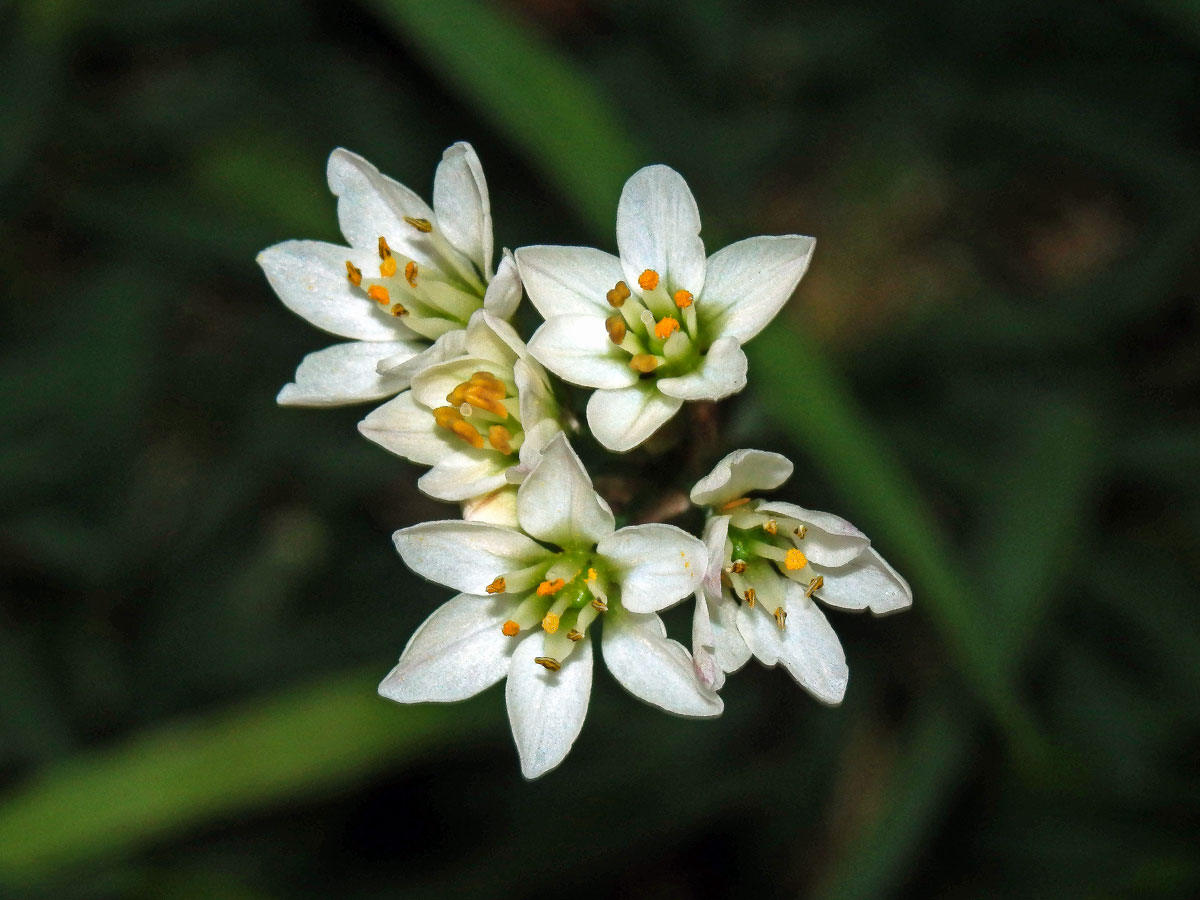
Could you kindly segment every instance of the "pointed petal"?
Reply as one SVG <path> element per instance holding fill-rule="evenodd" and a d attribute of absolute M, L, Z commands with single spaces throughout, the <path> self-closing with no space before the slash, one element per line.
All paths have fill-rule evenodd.
<path fill-rule="evenodd" d="M 404 383 L 406 387 L 410 386 L 413 378 L 425 369 L 461 353 L 463 337 L 465 333 L 461 328 L 444 334 L 433 343 L 414 356 L 400 354 L 380 360 L 376 370 L 382 375 L 388 376 Z"/>
<path fill-rule="evenodd" d="M 693 612 L 692 653 L 695 672 L 702 685 L 712 691 L 719 691 L 724 684 L 725 674 L 716 657 L 715 650 L 716 640 L 711 624 L 709 604 L 701 590 L 695 594 L 695 603 Z"/>
<path fill-rule="evenodd" d="M 416 573 L 429 580 L 466 593 L 485 595 L 487 587 L 497 576 L 523 568 L 548 557 L 549 551 L 517 530 L 488 524 L 447 520 L 421 523 L 395 532 L 393 540 L 404 562 Z"/>
<path fill-rule="evenodd" d="M 518 491 L 518 513 L 523 530 L 533 537 L 566 548 L 591 547 L 614 530 L 616 521 L 607 503 L 597 495 L 583 465 L 563 434 L 559 433 L 546 447 L 539 463 L 521 485 Z"/>
<path fill-rule="evenodd" d="M 510 485 L 506 486 L 490 493 L 462 502 L 462 519 L 469 522 L 480 522 L 519 529 L 519 522 L 516 512 L 516 488 Z"/>
<path fill-rule="evenodd" d="M 482 309 L 472 315 L 467 327 L 466 350 L 467 354 L 498 363 L 506 367 L 511 367 L 516 360 L 529 357 L 528 348 L 510 323 Z"/>
<path fill-rule="evenodd" d="M 666 628 L 657 615 L 628 614 L 605 618 L 601 651 L 608 669 L 623 687 L 643 701 L 681 716 L 708 717 L 719 715 L 723 708 L 721 698 L 700 683 L 690 655 L 682 645 L 666 637 Z"/>
<path fill-rule="evenodd" d="M 738 614 L 741 604 L 726 596 L 720 603 L 709 606 L 710 624 L 714 639 L 714 651 L 718 663 L 725 673 L 733 673 L 742 668 L 751 657 L 751 650 L 744 640 L 738 627 Z"/>
<path fill-rule="evenodd" d="M 798 585 L 788 582 L 785 602 L 786 628 L 780 629 L 771 614 L 761 603 L 753 608 L 744 603 L 739 605 L 737 616 L 738 630 L 755 656 L 765 665 L 773 666 L 780 662 L 799 684 L 819 701 L 828 705 L 838 705 L 843 698 L 848 680 L 848 671 L 843 650 L 835 633 L 816 603 L 804 597 L 803 590 Z"/>
<path fill-rule="evenodd" d="M 603 318 L 597 315 L 572 315 L 554 315 L 538 328 L 529 342 L 529 351 L 540 363 L 566 381 L 587 387 L 612 389 L 627 387 L 636 383 L 639 377 L 629 366 L 630 355 L 613 344 L 608 335 Z"/>
<path fill-rule="evenodd" d="M 596 439 L 610 451 L 625 452 L 641 444 L 678 412 L 684 401 L 666 396 L 659 391 L 652 380 L 616 390 L 596 390 L 587 404 L 587 421 Z"/>
<path fill-rule="evenodd" d="M 347 247 L 316 241 L 289 241 L 269 247 L 258 255 L 257 260 L 273 289 L 288 308 L 315 326 L 338 336 L 359 340 L 385 342 L 410 337 L 412 333 L 396 318 L 384 312 L 358 288 L 349 283 L 345 264 L 348 259 L 361 269 L 376 265 L 376 258 Z"/>
<path fill-rule="evenodd" d="M 619 203 L 617 217 L 617 241 L 626 280 L 632 290 L 638 290 L 638 278 L 645 269 L 655 270 L 665 282 L 669 294 L 683 288 L 698 297 L 704 289 L 706 264 L 699 212 L 693 196 L 686 182 L 678 172 L 664 165 L 652 165 L 639 170 L 625 183 Z"/>
<path fill-rule="evenodd" d="M 369 413 L 357 426 L 360 433 L 389 451 L 420 465 L 433 465 L 454 451 L 454 444 L 445 431 L 438 428 L 429 410 L 416 402 L 411 391 L 407 391 Z"/>
<path fill-rule="evenodd" d="M 445 455 L 434 464 L 432 468 L 418 479 L 417 485 L 420 490 L 432 498 L 452 502 L 461 502 L 498 489 L 507 484 L 505 471 L 511 463 L 507 457 L 487 449 L 478 451 L 466 445 L 465 449 L 455 451 Z"/>
<path fill-rule="evenodd" d="M 397 393 L 406 387 L 402 379 L 377 374 L 377 363 L 382 358 L 408 353 L 414 356 L 424 348 L 420 344 L 396 342 L 353 342 L 334 345 L 305 356 L 296 372 L 296 382 L 285 385 L 277 397 L 277 404 L 288 406 L 334 406 L 381 399 Z"/>
<path fill-rule="evenodd" d="M 412 636 L 398 663 L 380 684 L 379 693 L 386 698 L 403 703 L 426 702 L 453 702 L 471 697 L 501 680 L 508 672 L 515 641 L 503 634 L 501 628 L 511 609 L 511 601 L 460 594 L 438 608 Z"/>
<path fill-rule="evenodd" d="M 343 235 L 352 247 L 374 253 L 379 236 L 384 236 L 394 251 L 404 256 L 426 261 L 429 255 L 423 235 L 403 220 L 407 217 L 431 220 L 435 218 L 432 210 L 418 195 L 403 185 L 380 173 L 378 169 L 360 156 L 339 147 L 331 153 L 327 167 L 327 176 L 330 189 L 338 198 L 338 218 Z"/>
<path fill-rule="evenodd" d="M 705 545 L 698 539 L 674 526 L 662 523 L 650 523 L 622 528 L 599 541 L 596 552 L 614 567 L 621 583 L 621 603 L 628 611 L 636 613 L 651 613 L 670 607 L 694 593 L 700 586 L 708 561 Z"/>
<path fill-rule="evenodd" d="M 698 400 L 721 400 L 744 389 L 747 382 L 748 360 L 737 339 L 729 335 L 715 341 L 704 358 L 698 370 L 683 376 L 658 379 L 658 389 L 664 394 L 687 401 Z"/>
<path fill-rule="evenodd" d="M 833 514 L 805 509 L 794 504 L 778 501 L 762 501 L 756 506 L 757 511 L 770 515 L 780 515 L 797 519 L 808 526 L 805 538 L 796 543 L 810 561 L 821 566 L 834 568 L 846 565 L 857 558 L 870 544 L 869 539 L 851 523 Z"/>
<path fill-rule="evenodd" d="M 518 248 L 515 254 L 521 278 L 530 300 L 544 320 L 561 315 L 610 315 L 612 311 L 605 296 L 624 276 L 620 261 L 617 257 L 594 248 L 543 245 Z"/>
<path fill-rule="evenodd" d="M 816 594 L 817 598 L 827 605 L 848 610 L 870 609 L 875 615 L 885 615 L 909 608 L 913 602 L 910 585 L 873 548 L 869 548 L 850 564 L 839 568 L 811 567 L 824 578 L 824 585 Z"/>
<path fill-rule="evenodd" d="M 708 259 L 708 275 L 704 293 L 697 307 L 703 322 L 714 323 L 720 334 L 735 336 L 744 345 L 770 322 L 792 294 L 808 267 L 816 242 L 808 236 L 787 235 L 749 238 L 724 248 Z"/>
<path fill-rule="evenodd" d="M 492 277 L 493 233 L 489 194 L 481 164 L 473 148 L 467 142 L 458 142 L 445 150 L 442 161 L 436 169 L 433 192 L 433 205 L 437 223 L 450 243 L 473 263 L 486 281 Z"/>
<path fill-rule="evenodd" d="M 495 275 L 487 286 L 484 297 L 484 309 L 501 319 L 508 320 L 515 314 L 522 296 L 522 285 L 514 257 L 511 251 L 505 249 L 500 263 Z"/>
<path fill-rule="evenodd" d="M 720 602 L 723 594 L 722 576 L 723 568 L 726 563 L 726 545 L 730 520 L 730 516 L 718 515 L 709 517 L 705 524 L 702 539 L 705 544 L 708 561 L 702 585 L 703 592 L 714 602 Z"/>
<path fill-rule="evenodd" d="M 522 640 L 513 654 L 506 689 L 508 714 L 524 777 L 534 779 L 557 767 L 566 756 L 581 730 L 589 703 L 592 679 L 592 648 L 590 639 L 582 640 L 558 672 L 551 672 L 533 661 L 543 654 L 543 633 L 535 632 Z"/>
<path fill-rule="evenodd" d="M 696 483 L 690 494 L 691 501 L 698 506 L 717 507 L 753 492 L 773 489 L 787 480 L 792 475 L 793 465 L 786 457 L 776 453 L 751 449 L 741 449 L 729 454 L 716 464 L 713 471 Z"/>

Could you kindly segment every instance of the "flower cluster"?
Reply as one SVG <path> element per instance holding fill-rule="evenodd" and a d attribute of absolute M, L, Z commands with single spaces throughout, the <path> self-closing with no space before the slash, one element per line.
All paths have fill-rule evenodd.
<path fill-rule="evenodd" d="M 417 524 L 395 533 L 396 550 L 414 572 L 458 592 L 421 625 L 378 690 L 399 703 L 461 701 L 506 678 L 507 709 L 524 776 L 534 779 L 561 763 L 581 730 L 591 693 L 593 636 L 599 624 L 601 654 L 610 672 L 633 696 L 680 716 L 719 716 L 724 678 L 754 656 L 769 667 L 780 663 L 805 690 L 824 703 L 840 703 L 849 680 L 845 656 L 821 606 L 886 614 L 911 605 L 910 587 L 851 524 L 836 516 L 754 496 L 784 483 L 793 465 L 779 454 L 747 449 L 731 453 L 691 488 L 690 501 L 705 512 L 702 540 L 671 524 L 652 522 L 621 527 L 569 441 L 588 434 L 609 451 L 624 453 L 644 445 L 690 401 L 718 401 L 746 387 L 748 364 L 742 347 L 771 321 L 794 291 L 812 258 L 813 238 L 795 235 L 749 238 L 706 257 L 697 205 L 683 177 L 664 165 L 649 166 L 631 176 L 620 196 L 616 227 L 618 255 L 586 247 L 531 246 L 494 258 L 490 200 L 480 161 L 468 143 L 447 148 L 435 174 L 432 206 L 358 156 L 339 148 L 329 158 L 328 179 L 347 246 L 292 240 L 264 250 L 258 261 L 284 304 L 319 328 L 350 340 L 306 356 L 277 399 L 284 405 L 325 406 L 385 400 L 358 425 L 364 437 L 424 468 L 417 487 L 433 498 L 461 504 L 461 518 Z M 692 649 L 669 638 L 659 612 L 694 597 Z M 583 429 L 550 376 L 590 390 Z M 543 320 L 526 343 L 512 323 L 524 293 Z"/>

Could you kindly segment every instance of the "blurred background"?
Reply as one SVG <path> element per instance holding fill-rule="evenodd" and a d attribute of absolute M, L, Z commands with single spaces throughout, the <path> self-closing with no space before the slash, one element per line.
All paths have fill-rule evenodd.
<path fill-rule="evenodd" d="M 0 342 L 0 897 L 16 898 L 712 897 L 1200 897 L 1200 551 L 1200 332 L 1197 309 L 1200 233 L 1200 5 L 1187 0 L 834 2 L 539 0 L 310 0 L 34 0 L 0 5 Z M 323 168 L 330 149 L 346 145 L 427 197 L 442 148 L 462 138 L 475 144 L 490 182 L 498 246 L 578 242 L 614 250 L 615 204 L 625 177 L 651 161 L 676 166 L 695 189 L 710 251 L 747 235 L 800 232 L 819 238 L 813 267 L 778 321 L 751 344 L 750 390 L 722 406 L 701 460 L 655 470 L 679 489 L 726 451 L 748 445 L 789 453 L 798 470 L 779 496 L 852 519 L 915 587 L 913 611 L 886 620 L 832 613 L 853 673 L 844 706 L 822 709 L 781 673 L 752 664 L 728 682 L 721 720 L 674 720 L 629 698 L 600 667 L 585 730 L 563 767 L 531 785 L 520 778 L 499 687 L 458 706 L 399 707 L 374 695 L 413 630 L 449 593 L 409 576 L 389 543 L 394 528 L 457 513 L 415 493 L 416 469 L 355 434 L 363 409 L 303 411 L 273 405 L 303 354 L 332 342 L 282 308 L 254 263 L 256 251 L 287 238 L 339 239 Z M 618 486 L 642 463 L 591 453 L 592 472 Z M 688 643 L 690 610 L 678 610 L 667 624 Z"/>

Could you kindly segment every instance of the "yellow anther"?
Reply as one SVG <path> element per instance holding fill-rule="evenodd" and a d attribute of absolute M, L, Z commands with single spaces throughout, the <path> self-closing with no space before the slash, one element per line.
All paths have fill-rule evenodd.
<path fill-rule="evenodd" d="M 747 588 L 744 597 L 744 599 L 751 608 L 754 608 L 756 601 L 756 592 L 754 588 Z"/>
<path fill-rule="evenodd" d="M 730 569 L 733 573 L 740 574 L 744 573 L 747 567 L 747 563 L 743 560 L 738 559 L 732 562 Z"/>
<path fill-rule="evenodd" d="M 379 267 L 380 273 L 382 277 L 391 277 L 395 275 L 397 271 L 398 265 L 395 257 L 389 254 L 382 261 Z"/>
<path fill-rule="evenodd" d="M 693 295 L 689 291 L 681 290 L 676 291 L 673 298 L 676 306 L 682 310 L 692 305 L 694 301 Z"/>
<path fill-rule="evenodd" d="M 417 281 L 418 267 L 416 263 L 410 260 L 406 265 L 404 271 L 404 277 L 411 288 L 417 288 Z"/>
<path fill-rule="evenodd" d="M 555 634 L 558 629 L 560 621 L 560 615 L 550 612 L 545 615 L 541 624 L 544 630 L 550 634 Z"/>
<path fill-rule="evenodd" d="M 620 314 L 616 314 L 605 319 L 605 326 L 611 341 L 615 344 L 621 344 L 625 339 L 627 332 L 627 328 L 625 320 Z"/>
<path fill-rule="evenodd" d="M 385 260 L 392 255 L 390 248 L 384 236 L 380 236 L 378 239 L 378 254 L 381 260 Z"/>
<path fill-rule="evenodd" d="M 490 427 L 488 437 L 489 442 L 493 448 L 505 454 L 510 454 L 514 451 L 511 445 L 511 433 L 504 425 L 494 425 Z"/>
<path fill-rule="evenodd" d="M 409 311 L 401 304 L 398 303 L 393 305 L 390 311 L 393 316 L 400 317 L 407 315 Z"/>
<path fill-rule="evenodd" d="M 421 233 L 430 233 L 432 230 L 432 223 L 427 219 L 405 216 L 404 221 Z"/>
<path fill-rule="evenodd" d="M 786 610 L 782 607 L 777 607 L 773 614 L 778 626 L 781 630 L 785 628 L 785 623 L 787 615 Z"/>
<path fill-rule="evenodd" d="M 786 568 L 791 571 L 795 571 L 805 567 L 808 561 L 806 556 L 799 550 L 795 548 L 791 548 L 786 552 L 785 564 Z"/>
<path fill-rule="evenodd" d="M 818 575 L 810 582 L 805 592 L 806 597 L 811 598 L 815 592 L 823 586 L 823 576 Z"/>
<path fill-rule="evenodd" d="M 638 283 L 643 290 L 650 291 L 655 289 L 659 283 L 659 275 L 654 269 L 646 269 L 638 278 Z"/>
<path fill-rule="evenodd" d="M 741 506 L 750 502 L 750 498 L 746 497 L 741 497 L 729 501 L 722 505 L 719 511 L 724 512 Z"/>
<path fill-rule="evenodd" d="M 563 578 L 558 578 L 553 581 L 545 580 L 538 585 L 535 593 L 539 596 L 548 596 L 552 595 L 565 586 L 565 582 Z"/>
<path fill-rule="evenodd" d="M 577 642 L 585 636 L 582 633 L 572 628 L 567 634 L 567 638 L 573 642 Z"/>
<path fill-rule="evenodd" d="M 630 367 L 639 372 L 644 374 L 653 372 L 659 365 L 658 358 L 651 354 L 643 354 L 634 355 L 630 361 Z"/>
<path fill-rule="evenodd" d="M 561 663 L 557 660 L 551 657 L 535 657 L 534 662 L 542 666 L 548 670 L 558 672 L 561 668 Z"/>
<path fill-rule="evenodd" d="M 384 286 L 376 284 L 369 287 L 367 292 L 369 297 L 381 305 L 388 305 L 390 302 L 390 296 L 388 291 Z"/>
<path fill-rule="evenodd" d="M 451 424 L 450 430 L 476 449 L 482 449 L 484 445 L 484 441 L 482 436 L 474 426 L 460 419 L 460 420 Z"/>
<path fill-rule="evenodd" d="M 504 576 L 497 576 L 486 588 L 486 593 L 491 594 L 502 593 L 506 591 L 506 581 Z"/>
<path fill-rule="evenodd" d="M 591 607 L 600 612 L 605 612 L 609 609 L 606 603 L 598 598 L 594 598 L 591 602 Z"/>
<path fill-rule="evenodd" d="M 654 329 L 655 335 L 659 340 L 665 340 L 674 332 L 679 330 L 679 323 L 677 319 L 668 316 L 663 318 L 657 322 Z"/>
<path fill-rule="evenodd" d="M 362 272 L 348 260 L 345 263 L 347 271 L 347 276 L 351 284 L 357 287 L 361 285 L 362 279 Z"/>
<path fill-rule="evenodd" d="M 511 637 L 517 635 L 521 629 L 518 623 L 512 620 L 509 620 L 502 624 L 502 633 L 506 636 Z"/>
<path fill-rule="evenodd" d="M 627 285 L 624 281 L 618 281 L 614 288 L 610 290 L 606 293 L 606 300 L 613 308 L 620 308 L 631 295 L 631 292 Z"/>
<path fill-rule="evenodd" d="M 594 582 L 598 578 L 598 574 L 596 568 L 589 567 L 587 572 L 586 581 L 589 582 Z"/>
<path fill-rule="evenodd" d="M 777 520 L 771 519 L 763 523 L 762 527 L 765 532 L 772 536 L 777 534 L 778 529 Z"/>
<path fill-rule="evenodd" d="M 794 530 L 793 534 L 799 539 L 805 539 L 807 532 L 807 526 L 802 524 Z"/>

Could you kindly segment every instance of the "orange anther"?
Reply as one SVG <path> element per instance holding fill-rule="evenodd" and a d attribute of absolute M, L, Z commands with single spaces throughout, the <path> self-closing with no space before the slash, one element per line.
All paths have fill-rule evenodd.
<path fill-rule="evenodd" d="M 556 633 L 559 627 L 560 617 L 554 613 L 547 613 L 541 623 L 543 628 L 547 633 L 552 634 Z"/>
<path fill-rule="evenodd" d="M 565 586 L 565 582 L 563 578 L 558 578 L 553 581 L 545 580 L 538 585 L 536 592 L 538 596 L 547 596 L 552 595 Z"/>
<path fill-rule="evenodd" d="M 391 277 L 395 275 L 397 271 L 397 262 L 394 256 L 388 254 L 382 261 L 379 268 L 382 277 Z"/>
<path fill-rule="evenodd" d="M 362 272 L 348 260 L 345 263 L 347 271 L 347 276 L 351 284 L 357 287 L 361 285 L 362 279 Z"/>
<path fill-rule="evenodd" d="M 485 589 L 488 594 L 502 593 L 506 591 L 506 579 L 502 576 L 498 576 Z"/>
<path fill-rule="evenodd" d="M 410 287 L 416 288 L 417 284 L 417 280 L 418 268 L 416 263 L 410 260 L 405 266 L 404 275 L 405 278 Z"/>
<path fill-rule="evenodd" d="M 659 283 L 659 275 L 654 269 L 646 269 L 638 278 L 638 283 L 643 290 L 650 291 L 655 289 Z"/>
<path fill-rule="evenodd" d="M 671 334 L 679 329 L 679 322 L 675 318 L 667 316 L 658 321 L 655 326 L 655 336 L 660 340 L 666 340 Z"/>
<path fill-rule="evenodd" d="M 606 318 L 605 322 L 605 326 L 611 341 L 615 344 L 621 344 L 625 338 L 627 333 L 627 327 L 624 318 L 619 314 Z"/>
<path fill-rule="evenodd" d="M 658 367 L 659 363 L 658 358 L 651 354 L 638 354 L 633 356 L 630 362 L 630 367 L 639 372 L 644 373 L 648 373 L 652 372 Z"/>
<path fill-rule="evenodd" d="M 681 309 L 691 306 L 694 298 L 690 291 L 683 290 L 677 290 L 673 298 L 676 306 Z"/>
<path fill-rule="evenodd" d="M 502 632 L 505 636 L 512 637 L 519 633 L 520 629 L 519 624 L 512 620 L 508 620 L 502 624 Z"/>
<path fill-rule="evenodd" d="M 369 287 L 367 292 L 369 297 L 381 305 L 388 305 L 390 302 L 390 296 L 388 291 L 384 286 L 376 284 Z"/>
<path fill-rule="evenodd" d="M 806 556 L 799 550 L 795 548 L 791 548 L 786 552 L 785 564 L 786 568 L 791 571 L 795 571 L 804 568 L 808 561 Z"/>

